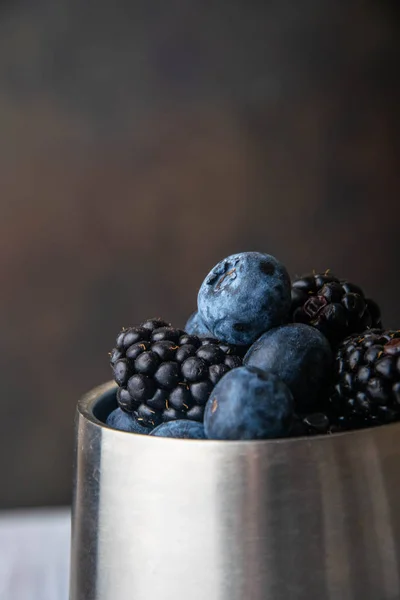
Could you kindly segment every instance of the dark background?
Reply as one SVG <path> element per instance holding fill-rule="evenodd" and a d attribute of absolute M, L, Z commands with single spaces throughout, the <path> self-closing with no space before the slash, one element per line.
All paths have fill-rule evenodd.
<path fill-rule="evenodd" d="M 180 326 L 195 306 L 197 287 L 215 262 L 233 251 L 258 250 L 270 252 L 284 261 L 292 274 L 328 268 L 355 281 L 382 304 L 386 326 L 400 326 L 398 261 L 399 257 L 399 48 L 399 13 L 394 2 L 343 0 L 229 0 L 156 1 L 6 0 L 0 1 L 0 465 L 1 472 L 0 507 L 68 503 L 70 496 L 74 405 L 83 392 L 110 377 L 107 354 L 120 327 L 158 314 Z"/>

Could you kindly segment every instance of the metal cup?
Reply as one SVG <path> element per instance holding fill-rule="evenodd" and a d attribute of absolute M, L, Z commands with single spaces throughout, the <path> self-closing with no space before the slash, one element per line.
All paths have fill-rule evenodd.
<path fill-rule="evenodd" d="M 116 404 L 114 384 L 106 384 L 89 393 L 79 402 L 77 412 L 76 469 L 74 493 L 70 600 L 400 600 L 400 424 L 329 436 L 253 442 L 233 442 L 178 440 L 143 436 L 112 430 L 103 424 L 104 418 Z"/>

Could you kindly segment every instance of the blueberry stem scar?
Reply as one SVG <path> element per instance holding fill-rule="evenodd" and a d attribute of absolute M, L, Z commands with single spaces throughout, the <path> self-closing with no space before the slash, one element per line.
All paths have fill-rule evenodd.
<path fill-rule="evenodd" d="M 232 268 L 232 269 L 223 275 L 219 281 L 215 288 L 216 291 L 219 290 L 223 282 L 227 277 L 232 275 L 236 272 L 236 268 Z"/>

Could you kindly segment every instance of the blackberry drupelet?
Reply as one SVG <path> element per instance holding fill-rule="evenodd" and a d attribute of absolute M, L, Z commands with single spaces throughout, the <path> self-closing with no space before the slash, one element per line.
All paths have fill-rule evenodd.
<path fill-rule="evenodd" d="M 339 425 L 326 410 L 325 412 L 316 412 L 308 414 L 295 415 L 290 433 L 290 437 L 310 436 L 330 434 L 341 430 Z"/>
<path fill-rule="evenodd" d="M 378 305 L 372 300 L 366 298 L 361 288 L 345 280 L 337 278 L 328 271 L 321 274 L 310 274 L 294 280 L 292 284 L 292 298 L 291 317 L 293 322 L 304 323 L 315 327 L 325 335 L 334 347 L 350 335 L 364 331 L 368 329 L 382 327 L 380 312 Z"/>
<path fill-rule="evenodd" d="M 235 346 L 220 342 L 213 338 L 201 338 L 172 327 L 167 323 L 159 319 L 145 321 L 141 326 L 125 329 L 118 335 L 116 345 L 109 356 L 115 380 L 118 385 L 117 396 L 118 405 L 125 412 L 132 413 L 141 425 L 152 428 L 163 422 L 184 419 L 202 422 L 206 403 L 215 384 L 231 369 L 242 365 L 242 358 L 237 355 Z"/>
<path fill-rule="evenodd" d="M 342 343 L 338 349 L 335 368 L 337 385 L 329 401 L 329 409 L 336 418 L 336 422 L 341 429 L 353 429 L 382 424 L 400 420 L 400 330 L 390 330 L 386 331 L 374 329 L 359 335 L 351 336 Z"/>

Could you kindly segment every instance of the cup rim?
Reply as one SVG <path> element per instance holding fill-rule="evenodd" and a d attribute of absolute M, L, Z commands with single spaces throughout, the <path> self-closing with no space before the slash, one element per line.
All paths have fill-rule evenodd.
<path fill-rule="evenodd" d="M 224 445 L 247 447 L 251 446 L 258 447 L 271 446 L 285 444 L 297 444 L 301 443 L 314 446 L 321 443 L 326 443 L 345 438 L 353 437 L 360 441 L 373 432 L 374 435 L 383 435 L 390 430 L 398 428 L 400 440 L 400 421 L 373 427 L 367 427 L 362 429 L 339 432 L 329 435 L 323 434 L 312 436 L 296 436 L 288 438 L 279 438 L 264 440 L 198 440 L 167 438 L 154 438 L 160 440 L 175 443 L 202 443 L 207 442 L 207 444 Z M 150 437 L 146 435 L 117 430 L 109 426 L 94 415 L 94 408 L 104 395 L 116 390 L 118 386 L 114 381 L 108 381 L 94 388 L 82 396 L 78 402 L 77 407 L 77 411 L 85 420 L 90 422 L 93 427 L 100 429 L 104 429 L 116 435 L 126 435 L 144 438 Z"/>

